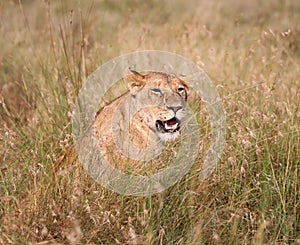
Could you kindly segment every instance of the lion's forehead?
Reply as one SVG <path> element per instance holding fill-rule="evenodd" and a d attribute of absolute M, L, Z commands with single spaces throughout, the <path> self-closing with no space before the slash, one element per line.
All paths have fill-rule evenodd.
<path fill-rule="evenodd" d="M 174 91 L 180 86 L 182 86 L 186 87 L 186 85 L 184 82 L 177 78 L 168 79 L 164 78 L 159 78 L 160 77 L 156 78 L 152 78 L 147 81 L 146 86 L 147 87 L 151 87 L 161 88 L 165 90 Z"/>

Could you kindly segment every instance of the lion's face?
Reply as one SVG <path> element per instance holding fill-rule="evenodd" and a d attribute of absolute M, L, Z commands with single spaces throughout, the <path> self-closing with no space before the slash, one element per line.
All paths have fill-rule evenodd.
<path fill-rule="evenodd" d="M 186 115 L 186 111 L 188 92 L 188 86 L 184 81 L 173 75 L 155 72 L 150 72 L 144 75 L 143 75 L 134 71 L 128 75 L 130 92 L 132 96 L 133 102 L 141 108 L 138 113 L 139 116 L 150 129 L 157 134 L 162 141 L 171 141 L 176 139 L 180 134 L 180 129 L 183 120 Z"/>

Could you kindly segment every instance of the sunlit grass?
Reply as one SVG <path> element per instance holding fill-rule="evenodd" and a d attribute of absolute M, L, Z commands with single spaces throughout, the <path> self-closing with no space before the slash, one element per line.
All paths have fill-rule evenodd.
<path fill-rule="evenodd" d="M 189 1 L 169 3 L 165 1 L 49 1 L 39 2 L 29 1 L 1 1 L 0 6 L 1 23 L 0 28 L 0 100 L 1 104 L 0 165 L 0 243 L 57 242 L 75 244 L 290 244 L 300 243 L 300 168 L 300 127 L 299 92 L 300 36 L 299 21 L 300 5 L 295 1 L 253 1 L 248 3 L 233 1 Z M 197 178 L 203 159 L 202 155 L 186 176 L 179 182 L 162 193 L 147 197 L 128 197 L 119 195 L 103 188 L 92 180 L 82 167 L 73 151 L 70 120 L 76 97 L 87 76 L 109 59 L 124 53 L 144 49 L 160 49 L 178 53 L 195 62 L 206 71 L 218 90 L 227 114 L 227 139 L 223 156 L 216 170 L 206 181 L 198 182 Z M 199 116 L 203 141 L 208 141 L 209 136 L 208 117 L 204 113 Z M 191 108 L 202 110 L 203 105 L 193 101 Z M 107 97 L 116 96 L 113 91 Z"/>

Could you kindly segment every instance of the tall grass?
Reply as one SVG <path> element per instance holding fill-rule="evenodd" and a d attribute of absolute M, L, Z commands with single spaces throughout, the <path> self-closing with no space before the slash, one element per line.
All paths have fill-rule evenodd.
<path fill-rule="evenodd" d="M 1 1 L 0 6 L 0 61 L 1 109 L 0 162 L 0 244 L 17 243 L 124 244 L 300 244 L 300 176 L 299 97 L 300 31 L 298 23 L 300 12 L 300 4 L 296 1 L 253 1 L 248 3 L 233 1 L 176 1 L 171 3 L 166 1 L 40 1 Z M 109 59 L 124 53 L 145 49 L 156 49 L 176 52 L 192 60 L 204 69 L 214 82 L 223 101 L 227 116 L 227 141 L 221 162 L 215 172 L 206 180 L 199 183 L 197 177 L 200 160 L 182 180 L 162 193 L 147 197 L 128 197 L 119 195 L 103 188 L 92 180 L 83 169 L 71 149 L 72 145 L 70 118 L 76 96 L 87 76 L 100 65 Z"/>

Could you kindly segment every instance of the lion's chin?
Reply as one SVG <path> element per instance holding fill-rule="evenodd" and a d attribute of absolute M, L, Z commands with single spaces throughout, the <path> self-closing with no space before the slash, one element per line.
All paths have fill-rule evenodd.
<path fill-rule="evenodd" d="M 178 131 L 170 133 L 159 133 L 159 138 L 160 136 L 161 141 L 166 142 L 174 141 L 180 136 L 180 132 Z"/>

